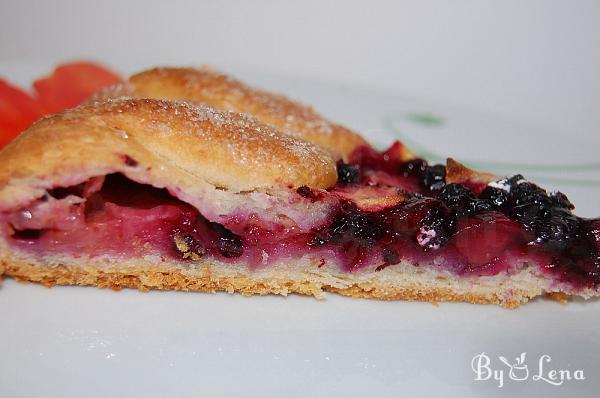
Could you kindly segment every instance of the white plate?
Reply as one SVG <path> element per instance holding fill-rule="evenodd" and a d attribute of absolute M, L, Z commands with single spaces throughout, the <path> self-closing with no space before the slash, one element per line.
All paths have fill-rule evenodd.
<path fill-rule="evenodd" d="M 515 311 L 489 306 L 370 301 L 330 296 L 323 302 L 306 297 L 264 297 L 244 298 L 237 295 L 123 291 L 119 293 L 91 288 L 65 287 L 46 288 L 7 280 L 0 290 L 0 397 L 212 396 L 376 397 L 423 396 L 470 397 L 493 396 L 595 396 L 600 389 L 600 301 L 575 302 L 565 306 L 539 299 Z M 448 155 L 502 174 L 523 171 L 525 175 L 570 195 L 583 216 L 597 215 L 600 174 L 596 153 L 599 144 L 570 136 L 552 135 L 535 128 L 443 104 L 380 93 L 364 89 L 238 70 L 238 75 L 255 84 L 289 94 L 314 105 L 321 112 L 360 131 L 382 147 L 400 137 L 431 159 Z M 49 70 L 51 63 L 14 63 L 0 64 L 0 74 L 22 84 Z M 544 375 L 552 368 L 571 372 L 581 369 L 586 380 L 571 380 L 558 387 L 543 380 L 533 380 L 538 371 L 539 358 L 546 353 L 552 360 L 544 365 Z M 476 381 L 472 366 L 472 357 L 483 352 L 491 358 L 490 370 L 504 371 L 504 386 L 493 380 Z M 510 380 L 507 367 L 497 357 L 504 356 L 512 363 L 524 351 L 530 375 L 525 381 Z M 130 72 L 132 68 L 121 64 L 121 71 Z"/>

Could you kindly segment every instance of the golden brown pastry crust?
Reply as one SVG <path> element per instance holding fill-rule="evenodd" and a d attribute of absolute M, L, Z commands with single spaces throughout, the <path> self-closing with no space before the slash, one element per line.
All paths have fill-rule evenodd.
<path fill-rule="evenodd" d="M 142 291 L 157 290 L 178 290 L 182 291 L 239 293 L 246 296 L 274 294 L 285 295 L 295 293 L 324 299 L 324 292 L 332 292 L 351 297 L 385 300 L 425 301 L 434 303 L 449 301 L 479 304 L 497 304 L 507 308 L 515 308 L 544 292 L 537 281 L 507 282 L 506 286 L 475 286 L 471 289 L 448 285 L 442 276 L 404 273 L 406 278 L 392 276 L 394 284 L 375 271 L 370 278 L 356 278 L 350 274 L 342 276 L 320 272 L 318 268 L 304 265 L 290 265 L 291 272 L 284 272 L 274 269 L 266 273 L 240 272 L 224 265 L 205 262 L 190 271 L 171 263 L 162 263 L 159 267 L 150 263 L 132 264 L 104 264 L 99 260 L 76 266 L 61 263 L 41 264 L 34 260 L 28 261 L 16 257 L 8 260 L 0 258 L 0 266 L 6 266 L 6 275 L 23 282 L 30 281 L 40 283 L 46 286 L 65 285 L 93 286 L 118 290 L 125 288 L 135 288 Z M 569 298 L 561 295 L 562 303 Z"/>
<path fill-rule="evenodd" d="M 202 105 L 152 99 L 115 99 L 84 106 L 45 118 L 36 123 L 0 152 L 0 208 L 40 195 L 40 188 L 51 188 L 61 177 L 61 183 L 65 184 L 64 178 L 70 179 L 73 184 L 81 182 L 92 176 L 123 170 L 134 179 L 160 187 L 171 185 L 192 194 L 203 184 L 235 192 L 280 186 L 293 187 L 305 185 L 316 188 L 326 188 L 335 184 L 337 179 L 335 159 L 323 148 L 295 137 L 283 134 L 247 115 L 219 110 Z"/>
<path fill-rule="evenodd" d="M 489 173 L 479 172 L 468 168 L 462 164 L 451 158 L 448 158 L 446 165 L 446 179 L 447 183 L 454 183 L 463 184 L 467 183 L 486 184 L 500 179 L 499 176 Z"/>
<path fill-rule="evenodd" d="M 101 92 L 95 98 L 126 96 L 185 100 L 205 103 L 216 108 L 251 114 L 261 121 L 272 125 L 283 132 L 294 135 L 334 151 L 346 159 L 356 147 L 368 144 L 361 136 L 347 128 L 325 119 L 310 107 L 302 105 L 283 96 L 250 87 L 231 77 L 208 68 L 197 69 L 189 68 L 156 68 L 133 75 L 125 84 L 109 88 Z"/>

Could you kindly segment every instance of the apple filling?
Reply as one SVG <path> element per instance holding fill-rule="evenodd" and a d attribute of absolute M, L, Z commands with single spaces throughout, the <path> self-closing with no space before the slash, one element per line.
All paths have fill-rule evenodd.
<path fill-rule="evenodd" d="M 275 262 L 309 255 L 320 266 L 334 266 L 348 272 L 370 269 L 377 271 L 403 261 L 419 266 L 435 267 L 451 274 L 480 276 L 514 273 L 527 264 L 535 266 L 543 273 L 574 289 L 600 286 L 600 221 L 578 218 L 571 213 L 573 206 L 562 193 L 550 194 L 519 176 L 490 183 L 477 185 L 447 183 L 445 166 L 428 164 L 422 159 L 403 161 L 398 154 L 402 146 L 397 142 L 388 151 L 378 152 L 368 147 L 358 148 L 348 164 L 338 164 L 338 184 L 329 190 L 313 190 L 305 186 L 294 190 L 293 197 L 309 208 L 325 201 L 332 203 L 321 223 L 307 230 L 289 225 L 262 221 L 260 213 L 219 223 L 206 219 L 198 209 L 178 199 L 165 190 L 137 183 L 120 174 L 95 177 L 78 186 L 55 188 L 27 206 L 0 215 L 3 232 L 11 247 L 39 256 L 62 254 L 73 256 L 145 257 L 149 255 L 191 263 L 213 258 L 225 263 L 244 262 L 254 268 L 264 267 Z"/>

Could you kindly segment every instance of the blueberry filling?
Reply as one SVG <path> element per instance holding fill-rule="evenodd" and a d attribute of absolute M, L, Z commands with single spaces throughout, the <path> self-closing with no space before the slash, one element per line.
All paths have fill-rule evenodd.
<path fill-rule="evenodd" d="M 326 192 L 303 186 L 296 189 L 298 196 L 308 199 L 302 206 L 313 206 L 325 198 L 335 203 L 322 224 L 309 231 L 282 234 L 257 218 L 245 227 L 236 228 L 236 235 L 225 225 L 209 221 L 195 208 L 171 196 L 167 191 L 136 183 L 118 174 L 97 178 L 76 186 L 50 190 L 30 207 L 0 217 L 7 225 L 13 242 L 28 251 L 37 247 L 41 253 L 64 250 L 72 253 L 143 255 L 149 250 L 163 256 L 191 262 L 210 256 L 226 262 L 242 257 L 251 263 L 264 264 L 282 257 L 292 257 L 312 253 L 323 262 L 331 252 L 346 271 L 354 271 L 373 265 L 377 272 L 403 261 L 434 264 L 458 275 L 493 275 L 510 271 L 516 257 L 537 264 L 540 270 L 574 287 L 597 287 L 600 283 L 600 221 L 583 219 L 572 214 L 573 206 L 566 196 L 559 192 L 550 194 L 518 175 L 489 185 L 476 193 L 464 185 L 446 182 L 446 168 L 440 164 L 431 166 L 421 159 L 402 161 L 397 156 L 401 147 L 395 145 L 380 153 L 368 147 L 360 148 L 352 155 L 348 164 L 338 163 L 338 184 Z M 362 188 L 397 187 L 404 199 L 379 207 L 361 208 L 351 195 L 342 199 L 336 193 L 361 192 Z M 69 208 L 56 211 L 42 210 L 68 203 Z M 34 215 L 33 220 L 18 218 L 27 212 Z M 63 227 L 59 217 L 70 220 Z"/>
<path fill-rule="evenodd" d="M 363 175 L 378 169 L 400 177 L 416 179 L 423 189 L 404 202 L 392 209 L 371 213 L 365 220 L 359 209 L 347 210 L 343 206 L 333 218 L 332 225 L 327 233 L 318 232 L 314 240 L 320 244 L 340 242 L 339 233 L 343 235 L 342 241 L 352 236 L 358 246 L 380 245 L 384 264 L 392 263 L 399 255 L 390 260 L 389 241 L 417 242 L 423 251 L 447 250 L 454 246 L 463 234 L 465 224 L 474 229 L 470 220 L 483 218 L 490 228 L 481 227 L 476 221 L 477 231 L 490 231 L 496 235 L 496 240 L 503 241 L 507 232 L 516 236 L 511 245 L 522 253 L 545 256 L 544 269 L 556 275 L 558 279 L 579 286 L 598 286 L 600 282 L 600 221 L 579 218 L 572 213 L 574 206 L 562 192 L 548 194 L 545 190 L 517 175 L 486 187 L 477 195 L 467 187 L 459 184 L 446 184 L 446 168 L 442 165 L 429 166 L 422 158 L 401 162 L 387 156 L 391 149 L 380 153 L 368 148 L 357 150 L 352 159 Z M 406 228 L 411 229 L 417 228 L 416 236 L 406 237 Z M 475 234 L 470 245 L 474 247 L 480 242 Z M 488 264 L 468 264 L 471 269 Z M 411 223 L 404 223 L 408 219 L 412 219 Z"/>
<path fill-rule="evenodd" d="M 64 250 L 76 253 L 106 254 L 137 253 L 142 249 L 157 249 L 161 254 L 182 259 L 196 260 L 207 254 L 233 258 L 241 256 L 244 250 L 242 238 L 236 235 L 218 223 L 211 223 L 194 208 L 172 197 L 166 190 L 136 183 L 119 174 L 111 174 L 105 178 L 99 191 L 85 194 L 84 183 L 74 187 L 49 191 L 52 198 L 60 200 L 72 196 L 85 198 L 82 211 L 72 211 L 67 215 L 78 228 L 55 223 L 54 214 L 61 213 L 51 209 L 43 214 L 34 210 L 32 218 L 45 218 L 49 227 L 42 229 L 19 229 L 14 226 L 15 222 L 8 224 L 13 231 L 12 238 L 25 246 L 39 245 L 46 252 L 57 250 Z"/>

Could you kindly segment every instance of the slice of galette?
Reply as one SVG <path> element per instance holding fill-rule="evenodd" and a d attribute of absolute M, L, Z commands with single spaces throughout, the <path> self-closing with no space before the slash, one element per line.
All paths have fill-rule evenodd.
<path fill-rule="evenodd" d="M 475 173 L 450 160 L 445 167 L 406 157 L 407 152 L 398 142 L 382 153 L 364 144 L 348 154 L 343 164 L 333 152 L 294 135 L 284 134 L 250 116 L 191 103 L 152 99 L 113 99 L 87 105 L 40 120 L 0 152 L 0 265 L 8 276 L 50 285 L 61 284 L 95 285 L 99 287 L 239 292 L 243 294 L 298 293 L 321 297 L 325 290 L 362 298 L 495 303 L 512 308 L 536 296 L 548 293 L 589 298 L 598 295 L 600 282 L 600 222 L 573 216 L 571 202 L 561 193 L 550 194 L 519 176 L 503 179 L 491 175 Z"/>

